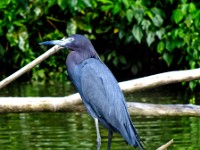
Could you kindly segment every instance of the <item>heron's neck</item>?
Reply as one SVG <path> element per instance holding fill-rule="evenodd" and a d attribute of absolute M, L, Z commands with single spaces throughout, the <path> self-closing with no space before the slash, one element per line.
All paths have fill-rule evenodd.
<path fill-rule="evenodd" d="M 91 52 L 89 51 L 84 52 L 86 51 L 71 51 L 67 57 L 66 64 L 68 72 L 74 70 L 74 68 L 85 60 L 90 59 L 88 58 L 92 58 L 99 59 L 99 57 L 97 53 L 96 52 L 96 51 Z"/>

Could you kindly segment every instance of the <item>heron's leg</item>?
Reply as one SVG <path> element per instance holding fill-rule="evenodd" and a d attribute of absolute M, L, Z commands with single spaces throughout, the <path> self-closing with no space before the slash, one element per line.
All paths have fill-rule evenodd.
<path fill-rule="evenodd" d="M 99 130 L 98 120 L 99 119 L 95 118 L 94 117 L 96 130 L 97 136 L 97 150 L 100 150 L 101 142 L 101 138 Z"/>
<path fill-rule="evenodd" d="M 110 150 L 112 141 L 113 132 L 109 130 L 108 133 L 108 143 L 107 150 Z"/>

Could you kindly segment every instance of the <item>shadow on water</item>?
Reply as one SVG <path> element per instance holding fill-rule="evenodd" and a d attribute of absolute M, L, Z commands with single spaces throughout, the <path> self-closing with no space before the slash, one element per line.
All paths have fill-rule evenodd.
<path fill-rule="evenodd" d="M 61 149 L 75 149 L 92 150 L 96 149 L 96 134 L 93 120 L 86 112 L 82 113 L 71 113 L 63 112 L 55 113 L 50 112 L 46 113 L 12 113 L 0 114 L 0 150 L 18 150 L 24 149 L 33 150 L 50 149 L 54 150 Z M 196 150 L 200 149 L 200 117 L 168 117 L 136 116 L 132 116 L 132 120 L 145 144 L 146 150 L 154 150 L 171 139 L 174 139 L 174 143 L 168 150 Z M 70 86 L 62 84 L 55 85 L 46 84 L 46 85 L 24 84 L 19 84 L 21 85 L 11 86 L 0 91 L 0 96 L 62 96 L 69 95 L 71 91 L 75 92 L 74 88 Z M 139 92 L 129 95 L 125 96 L 128 101 L 153 102 L 154 103 L 180 103 L 182 99 L 181 94 L 173 92 L 165 89 L 154 90 L 149 92 Z M 125 144 L 120 135 L 114 134 L 112 149 L 119 150 L 128 150 L 135 149 Z M 102 149 L 106 149 L 107 145 L 107 131 L 101 126 L 102 145 Z"/>

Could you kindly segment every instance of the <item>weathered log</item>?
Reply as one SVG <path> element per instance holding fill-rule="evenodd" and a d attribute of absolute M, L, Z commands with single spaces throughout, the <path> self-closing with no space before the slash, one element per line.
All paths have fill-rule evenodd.
<path fill-rule="evenodd" d="M 129 102 L 127 103 L 129 110 L 130 114 L 144 115 L 157 116 L 200 116 L 200 106 L 189 104 L 158 104 L 140 103 L 129 103 Z"/>
<path fill-rule="evenodd" d="M 54 112 L 59 111 L 67 111 L 71 112 L 76 111 L 80 111 L 84 110 L 84 108 L 80 97 L 79 94 L 75 94 L 65 97 L 1 97 L 0 100 L 0 113 L 9 112 L 41 112 L 50 111 Z"/>
<path fill-rule="evenodd" d="M 65 97 L 1 97 L 0 100 L 0 113 L 11 112 L 57 112 L 61 111 L 74 112 L 80 112 L 85 111 L 85 108 L 80 98 L 79 94 L 75 94 Z M 141 115 L 162 116 L 200 116 L 200 106 L 194 105 L 188 105 L 178 104 L 174 105 L 170 104 L 166 105 L 157 104 L 137 103 L 127 102 L 128 108 L 131 115 Z"/>

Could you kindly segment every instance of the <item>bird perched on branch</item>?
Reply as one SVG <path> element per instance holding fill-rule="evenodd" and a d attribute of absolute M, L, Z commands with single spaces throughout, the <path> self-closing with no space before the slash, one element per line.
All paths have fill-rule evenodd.
<path fill-rule="evenodd" d="M 115 78 L 109 69 L 100 59 L 91 42 L 84 35 L 75 34 L 65 39 L 59 40 L 48 41 L 40 43 L 42 45 L 58 45 L 62 47 L 70 50 L 70 52 L 66 59 L 66 63 L 68 74 L 80 95 L 86 108 L 88 112 L 95 121 L 95 125 L 97 134 L 97 150 L 100 150 L 101 143 L 101 139 L 100 135 L 98 122 L 105 127 L 108 131 L 108 150 L 110 149 L 111 145 L 113 132 L 117 132 L 123 137 L 127 144 L 132 146 L 137 147 L 141 150 L 143 150 L 143 145 L 142 147 L 141 141 L 132 123 L 126 104 L 124 96 Z"/>

